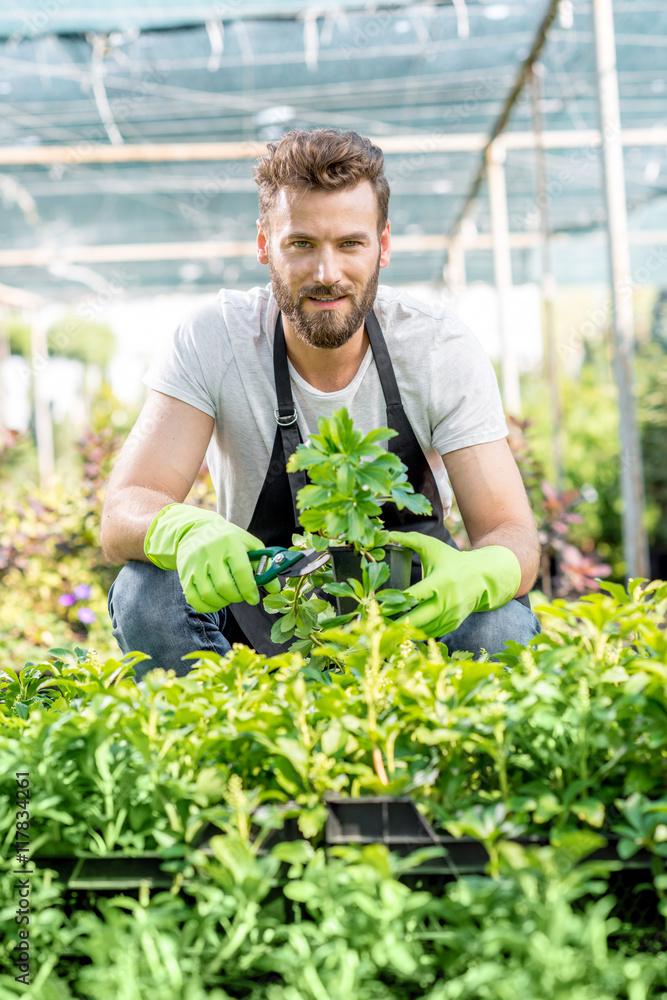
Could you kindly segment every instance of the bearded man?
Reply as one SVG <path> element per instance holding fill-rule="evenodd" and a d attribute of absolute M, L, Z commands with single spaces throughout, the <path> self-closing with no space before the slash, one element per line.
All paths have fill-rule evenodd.
<path fill-rule="evenodd" d="M 285 461 L 286 427 L 298 442 L 317 432 L 317 420 L 345 406 L 362 433 L 387 424 L 399 433 L 389 443 L 408 468 L 412 487 L 434 500 L 432 517 L 398 514 L 390 503 L 383 506 L 383 523 L 418 554 L 411 591 L 420 601 L 409 620 L 453 650 L 498 653 L 509 639 L 524 643 L 541 630 L 527 597 L 539 566 L 539 544 L 533 516 L 511 451 L 495 373 L 475 336 L 445 306 L 430 306 L 377 281 L 390 260 L 389 190 L 381 150 L 356 132 L 329 129 L 292 131 L 270 144 L 253 169 L 260 193 L 256 259 L 269 268 L 269 284 L 246 292 L 225 290 L 177 328 L 169 353 L 146 374 L 147 400 L 112 470 L 103 508 L 102 545 L 109 560 L 125 564 L 109 592 L 109 611 L 121 651 L 141 650 L 153 657 L 139 668 L 170 667 L 183 676 L 194 663 L 180 658 L 199 649 L 225 654 L 233 641 L 244 641 L 267 655 L 285 648 L 270 642 L 271 617 L 264 612 L 248 551 L 271 545 L 289 546 L 298 523 Z M 184 502 L 206 455 L 217 498 L 217 512 L 198 509 Z M 460 553 L 444 524 L 454 491 L 472 549 Z"/>

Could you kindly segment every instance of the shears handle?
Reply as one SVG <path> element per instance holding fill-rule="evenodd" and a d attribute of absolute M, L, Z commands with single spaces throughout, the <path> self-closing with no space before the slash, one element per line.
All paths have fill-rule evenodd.
<path fill-rule="evenodd" d="M 272 546 L 249 551 L 248 556 L 251 561 L 260 560 L 259 564 L 255 573 L 255 580 L 258 585 L 262 585 L 276 578 L 294 564 L 303 558 L 303 551 L 292 551 L 280 546 Z"/>

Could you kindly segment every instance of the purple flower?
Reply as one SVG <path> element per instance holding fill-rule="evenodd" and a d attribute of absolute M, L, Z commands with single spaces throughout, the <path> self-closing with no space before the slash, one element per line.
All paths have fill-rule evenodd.
<path fill-rule="evenodd" d="M 80 584 L 75 586 L 73 593 L 77 600 L 86 600 L 90 598 L 91 594 L 91 589 L 89 585 L 85 584 Z"/>
<path fill-rule="evenodd" d="M 63 606 L 67 606 L 68 607 L 74 604 L 76 599 L 74 594 L 70 593 L 62 595 L 58 598 L 58 603 Z"/>
<path fill-rule="evenodd" d="M 86 607 L 82 607 L 77 610 L 77 616 L 80 621 L 86 624 L 90 624 L 96 620 L 96 615 L 90 608 Z"/>

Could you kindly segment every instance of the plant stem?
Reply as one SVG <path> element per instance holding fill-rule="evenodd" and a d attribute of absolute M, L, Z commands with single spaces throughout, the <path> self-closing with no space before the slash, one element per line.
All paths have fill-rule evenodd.
<path fill-rule="evenodd" d="M 388 785 L 388 780 L 383 760 L 381 750 L 375 746 L 372 753 L 375 770 L 380 780 L 381 784 Z"/>
<path fill-rule="evenodd" d="M 495 758 L 503 800 L 507 804 L 509 797 L 509 787 L 506 763 L 506 751 L 504 743 L 505 727 L 501 722 L 494 727 L 494 735 L 498 749 Z"/>
<path fill-rule="evenodd" d="M 497 847 L 492 843 L 488 842 L 485 844 L 490 858 L 489 869 L 489 873 L 492 878 L 497 879 L 500 873 L 499 858 L 499 853 Z"/>
<path fill-rule="evenodd" d="M 304 585 L 307 580 L 307 576 L 303 576 L 299 578 L 297 583 L 295 587 L 294 598 L 292 607 L 296 617 L 297 609 L 297 605 L 299 601 L 301 595 L 301 591 Z"/>

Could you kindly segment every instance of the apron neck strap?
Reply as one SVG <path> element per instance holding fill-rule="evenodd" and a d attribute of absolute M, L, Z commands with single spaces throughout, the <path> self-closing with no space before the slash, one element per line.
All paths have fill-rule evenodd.
<path fill-rule="evenodd" d="M 274 413 L 277 424 L 281 427 L 289 427 L 296 424 L 297 416 L 293 400 L 289 373 L 281 312 L 278 312 L 274 333 L 274 344 L 273 357 L 275 385 L 278 405 Z"/>
<path fill-rule="evenodd" d="M 384 337 L 379 323 L 372 309 L 367 315 L 365 321 L 366 329 L 371 346 L 377 371 L 385 399 L 387 410 L 402 406 L 400 393 L 394 371 Z"/>
<path fill-rule="evenodd" d="M 297 414 L 292 395 L 282 319 L 282 314 L 279 312 L 275 327 L 273 357 L 277 407 L 274 413 L 283 448 L 283 459 L 285 467 L 290 456 L 295 453 L 298 446 L 302 441 L 297 422 Z M 300 489 L 307 485 L 305 470 L 300 470 L 296 472 L 287 474 L 290 489 L 294 530 L 299 531 L 297 496 Z"/>

